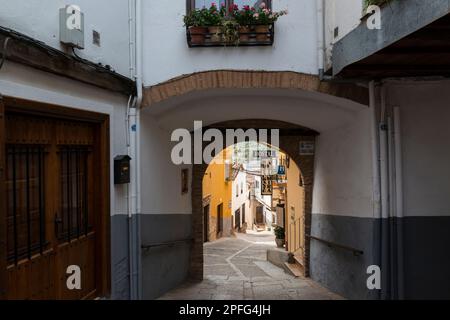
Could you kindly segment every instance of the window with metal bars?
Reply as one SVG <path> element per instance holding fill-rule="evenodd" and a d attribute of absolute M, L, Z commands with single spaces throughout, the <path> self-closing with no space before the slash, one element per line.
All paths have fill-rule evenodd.
<path fill-rule="evenodd" d="M 45 155 L 43 146 L 11 145 L 6 145 L 6 170 L 7 174 L 6 178 L 7 208 L 7 255 L 8 263 L 13 263 L 17 264 L 21 259 L 29 259 L 36 254 L 42 254 L 47 244 L 45 237 L 45 180 L 44 167 Z"/>
<path fill-rule="evenodd" d="M 87 235 L 92 228 L 89 219 L 89 207 L 87 202 L 88 196 L 88 165 L 89 149 L 86 147 L 65 146 L 60 149 L 60 181 L 61 203 L 61 211 L 56 221 L 57 237 L 60 242 L 70 241 L 78 238 L 83 235 Z"/>

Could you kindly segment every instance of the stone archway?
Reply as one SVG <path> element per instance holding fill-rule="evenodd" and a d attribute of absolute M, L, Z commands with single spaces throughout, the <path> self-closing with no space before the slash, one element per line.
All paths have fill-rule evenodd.
<path fill-rule="evenodd" d="M 291 158 L 297 165 L 301 172 L 304 184 L 305 192 L 304 204 L 305 224 L 305 248 L 303 260 L 304 264 L 305 276 L 309 276 L 310 246 L 310 238 L 312 210 L 314 171 L 314 155 L 300 155 L 300 143 L 304 141 L 315 142 L 317 135 L 320 135 L 316 131 L 295 125 L 283 122 L 270 120 L 240 120 L 219 123 L 208 127 L 207 129 L 211 128 L 220 130 L 231 129 L 280 129 L 280 144 L 279 148 Z M 202 164 L 200 165 L 193 165 L 192 174 L 192 215 L 193 234 L 194 242 L 191 250 L 190 277 L 193 280 L 203 280 L 204 265 L 203 250 L 204 228 L 202 183 L 204 175 L 208 168 L 208 164 Z"/>

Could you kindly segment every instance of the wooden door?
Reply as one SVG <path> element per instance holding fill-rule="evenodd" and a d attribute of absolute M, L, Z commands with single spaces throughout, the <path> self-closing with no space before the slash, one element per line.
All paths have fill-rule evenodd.
<path fill-rule="evenodd" d="M 304 215 L 301 209 L 292 205 L 289 209 L 289 220 L 287 232 L 288 236 L 288 250 L 296 256 L 299 257 L 303 257 L 304 249 Z"/>
<path fill-rule="evenodd" d="M 264 224 L 264 207 L 262 206 L 257 206 L 256 209 L 256 224 L 259 225 L 260 225 Z"/>
<path fill-rule="evenodd" d="M 220 204 L 217 208 L 217 235 L 220 237 L 223 231 L 223 204 Z"/>
<path fill-rule="evenodd" d="M 206 205 L 203 210 L 204 224 L 204 243 L 210 242 L 209 241 L 209 221 L 210 209 L 210 205 Z"/>
<path fill-rule="evenodd" d="M 240 209 L 239 209 L 235 211 L 235 228 L 238 232 L 241 228 L 241 213 Z"/>
<path fill-rule="evenodd" d="M 6 140 L 4 146 L 7 225 L 7 258 L 7 299 L 84 299 L 97 297 L 96 264 L 97 229 L 95 201 L 96 188 L 94 164 L 97 160 L 94 153 L 96 125 L 91 123 L 25 115 L 16 113 L 7 113 L 5 124 Z M 67 269 L 71 266 L 78 266 L 81 270 L 81 290 L 69 290 L 67 286 Z"/>

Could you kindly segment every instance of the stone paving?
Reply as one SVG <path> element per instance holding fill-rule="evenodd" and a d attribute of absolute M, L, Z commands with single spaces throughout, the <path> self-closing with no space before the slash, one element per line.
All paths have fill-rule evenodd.
<path fill-rule="evenodd" d="M 262 233 L 239 234 L 236 238 L 227 238 L 205 244 L 204 250 L 205 264 L 205 273 L 203 282 L 187 283 L 168 293 L 160 299 L 164 300 L 335 300 L 343 298 L 322 287 L 310 279 L 296 278 L 286 273 L 266 260 L 267 249 L 275 247 L 273 234 Z"/>

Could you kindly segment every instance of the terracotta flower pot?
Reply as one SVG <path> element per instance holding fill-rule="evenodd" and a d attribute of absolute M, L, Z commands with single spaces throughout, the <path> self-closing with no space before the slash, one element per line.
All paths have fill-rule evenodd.
<path fill-rule="evenodd" d="M 221 42 L 222 38 L 221 33 L 221 27 L 219 26 L 212 26 L 208 28 L 209 38 L 210 41 L 215 43 L 220 42 Z"/>
<path fill-rule="evenodd" d="M 276 243 L 278 248 L 283 248 L 285 245 L 285 239 L 275 239 Z"/>
<path fill-rule="evenodd" d="M 241 43 L 246 43 L 250 42 L 251 38 L 251 28 L 248 26 L 242 26 L 239 28 L 239 32 L 240 34 L 239 39 Z"/>
<path fill-rule="evenodd" d="M 270 26 L 268 25 L 256 25 L 255 28 L 256 36 L 256 40 L 260 42 L 263 42 L 270 41 Z"/>
<path fill-rule="evenodd" d="M 191 26 L 190 28 L 189 26 L 189 31 L 191 39 L 191 43 L 195 45 L 199 45 L 204 44 L 205 40 L 205 36 L 208 30 L 206 27 L 197 27 Z"/>

